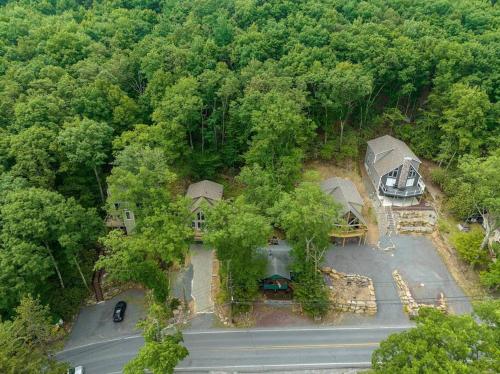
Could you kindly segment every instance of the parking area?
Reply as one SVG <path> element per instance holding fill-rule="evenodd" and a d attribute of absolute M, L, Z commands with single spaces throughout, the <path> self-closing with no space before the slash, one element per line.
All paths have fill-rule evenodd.
<path fill-rule="evenodd" d="M 136 328 L 136 324 L 141 318 L 145 317 L 146 312 L 145 301 L 145 291 L 137 289 L 132 289 L 126 291 L 112 299 L 98 304 L 82 308 L 76 320 L 70 335 L 65 345 L 65 349 L 106 340 L 133 335 L 140 333 Z M 115 304 L 121 300 L 127 302 L 127 307 L 124 320 L 115 324 L 112 319 Z"/>
<path fill-rule="evenodd" d="M 374 316 L 367 316 L 351 313 L 345 313 L 341 323 L 346 325 L 357 324 L 395 325 L 408 323 L 408 318 L 399 299 L 396 287 L 392 277 L 393 270 L 397 269 L 408 284 L 417 302 L 432 304 L 442 291 L 446 298 L 451 312 L 459 314 L 471 312 L 472 308 L 469 301 L 453 279 L 429 238 L 422 236 L 403 235 L 390 237 L 386 236 L 382 237 L 379 247 L 368 246 L 348 245 L 344 247 L 332 247 L 327 253 L 325 262 L 330 266 L 341 272 L 358 274 L 367 276 L 373 279 L 377 299 L 378 313 Z"/>

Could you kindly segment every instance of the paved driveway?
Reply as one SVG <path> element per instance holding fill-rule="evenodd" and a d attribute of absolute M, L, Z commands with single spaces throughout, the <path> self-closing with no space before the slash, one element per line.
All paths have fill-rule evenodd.
<path fill-rule="evenodd" d="M 191 257 L 191 261 L 193 268 L 192 294 L 195 304 L 195 313 L 213 313 L 214 304 L 211 296 L 212 274 L 212 261 L 213 251 L 200 244 L 194 244 L 190 246 Z"/>
<path fill-rule="evenodd" d="M 425 237 L 404 235 L 404 236 L 385 237 L 381 238 L 381 248 L 386 248 L 394 244 L 396 248 L 386 251 L 369 246 L 346 245 L 345 247 L 331 247 L 326 256 L 326 263 L 337 270 L 348 273 L 355 273 L 371 277 L 374 283 L 378 307 L 378 313 L 374 316 L 362 316 L 354 314 L 346 314 L 342 324 L 362 324 L 395 325 L 408 323 L 407 315 L 403 311 L 392 275 L 392 271 L 397 269 L 409 285 L 414 296 L 418 302 L 427 303 L 433 303 L 440 292 L 444 293 L 450 308 L 454 312 L 459 314 L 472 312 L 472 308 L 468 300 L 453 279 L 442 260 L 436 251 L 431 240 Z"/>
<path fill-rule="evenodd" d="M 132 289 L 126 291 L 112 299 L 102 303 L 82 308 L 77 319 L 66 344 L 65 349 L 101 341 L 138 334 L 141 333 L 135 327 L 137 322 L 145 316 L 145 294 L 143 290 Z M 118 323 L 113 322 L 112 317 L 115 304 L 121 300 L 127 301 L 127 307 L 124 320 Z"/>

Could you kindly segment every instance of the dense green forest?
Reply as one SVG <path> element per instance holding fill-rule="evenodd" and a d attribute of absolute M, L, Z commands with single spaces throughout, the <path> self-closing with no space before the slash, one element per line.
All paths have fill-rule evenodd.
<path fill-rule="evenodd" d="M 407 141 L 419 156 L 437 161 L 450 173 L 454 184 L 447 186 L 451 198 L 460 201 L 480 179 L 489 181 L 490 189 L 482 189 L 481 209 L 498 210 L 497 186 L 500 137 L 499 115 L 500 79 L 499 7 L 485 0 L 349 0 L 108 0 L 21 0 L 1 2 L 0 24 L 0 315 L 9 318 L 25 293 L 38 296 L 57 317 L 70 318 L 85 295 L 99 244 L 110 248 L 110 256 L 100 261 L 117 280 L 137 280 L 153 290 L 160 301 L 166 293 L 157 263 L 168 264 L 184 256 L 190 239 L 188 203 L 179 194 L 186 181 L 217 177 L 220 173 L 236 176 L 245 187 L 246 201 L 255 207 L 237 206 L 252 221 L 252 215 L 266 213 L 281 192 L 288 192 L 298 181 L 304 160 L 315 158 L 331 160 L 355 159 L 362 154 L 365 140 L 388 131 Z M 138 221 L 138 235 L 126 242 L 116 233 L 98 241 L 105 233 L 103 220 L 113 201 L 126 201 L 132 205 Z M 455 204 L 457 214 L 464 217 L 476 208 L 477 200 Z M 483 165 L 493 178 L 461 172 L 475 163 Z M 142 267 L 125 273 L 126 267 L 139 261 Z M 286 217 L 274 217 L 274 222 L 286 221 Z M 440 176 L 444 185 L 451 178 Z"/>

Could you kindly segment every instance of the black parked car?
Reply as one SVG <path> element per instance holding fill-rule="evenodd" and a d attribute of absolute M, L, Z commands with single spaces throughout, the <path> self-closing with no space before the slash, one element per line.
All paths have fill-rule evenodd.
<path fill-rule="evenodd" d="M 126 308 L 127 305 L 125 301 L 119 301 L 115 306 L 113 316 L 113 321 L 116 322 L 121 322 L 124 318 L 124 316 Z"/>

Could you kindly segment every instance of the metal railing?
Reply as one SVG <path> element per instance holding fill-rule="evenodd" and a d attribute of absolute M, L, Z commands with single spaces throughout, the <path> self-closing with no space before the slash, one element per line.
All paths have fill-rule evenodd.
<path fill-rule="evenodd" d="M 425 184 L 419 180 L 419 181 L 416 187 L 406 188 L 408 189 L 400 190 L 395 188 L 389 187 L 382 185 L 381 184 L 379 188 L 386 196 L 399 197 L 403 198 L 406 197 L 413 197 L 421 195 L 424 191 L 425 187 Z"/>

